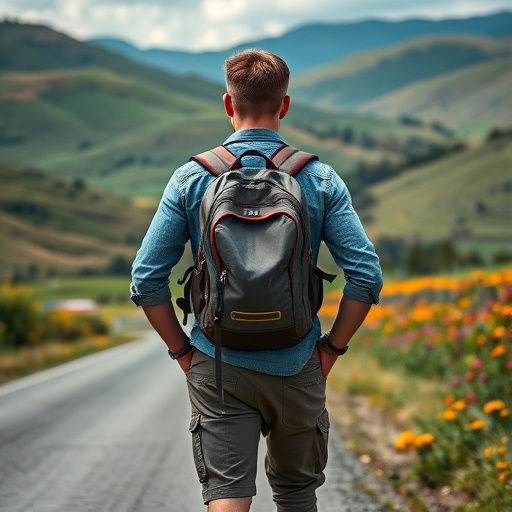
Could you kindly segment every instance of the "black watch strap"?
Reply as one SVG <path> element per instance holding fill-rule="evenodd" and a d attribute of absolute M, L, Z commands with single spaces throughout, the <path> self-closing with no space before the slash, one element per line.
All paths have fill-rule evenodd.
<path fill-rule="evenodd" d="M 336 347 L 331 343 L 329 338 L 330 332 L 330 330 L 320 337 L 319 342 L 325 346 L 330 350 L 339 356 L 340 356 L 346 353 L 349 348 L 348 344 L 345 347 L 341 348 Z"/>
<path fill-rule="evenodd" d="M 187 341 L 183 347 L 177 352 L 175 352 L 175 353 L 168 349 L 168 353 L 170 357 L 174 360 L 178 359 L 187 354 L 191 351 L 193 347 L 190 342 L 190 340 L 187 340 Z"/>

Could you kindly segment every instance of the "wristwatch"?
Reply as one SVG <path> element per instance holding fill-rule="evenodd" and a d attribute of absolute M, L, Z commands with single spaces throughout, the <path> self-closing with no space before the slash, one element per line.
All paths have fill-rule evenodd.
<path fill-rule="evenodd" d="M 187 339 L 187 341 L 183 347 L 177 352 L 172 352 L 169 348 L 168 353 L 171 358 L 171 359 L 176 360 L 189 353 L 193 348 L 193 347 L 190 342 L 191 341 Z"/>
<path fill-rule="evenodd" d="M 326 347 L 331 351 L 340 356 L 346 353 L 350 346 L 346 345 L 346 346 L 342 348 L 338 348 L 333 345 L 330 341 L 329 339 L 330 333 L 330 331 L 328 331 L 322 335 L 319 339 L 318 342 Z"/>

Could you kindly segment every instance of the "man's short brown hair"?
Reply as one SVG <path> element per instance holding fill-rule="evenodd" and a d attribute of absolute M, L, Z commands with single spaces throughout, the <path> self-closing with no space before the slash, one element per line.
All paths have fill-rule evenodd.
<path fill-rule="evenodd" d="M 279 111 L 283 99 L 287 93 L 290 72 L 286 62 L 275 54 L 262 50 L 250 49 L 237 52 L 226 60 L 224 65 L 227 90 L 232 99 L 234 108 L 241 117 L 259 117 L 260 115 L 275 114 Z"/>

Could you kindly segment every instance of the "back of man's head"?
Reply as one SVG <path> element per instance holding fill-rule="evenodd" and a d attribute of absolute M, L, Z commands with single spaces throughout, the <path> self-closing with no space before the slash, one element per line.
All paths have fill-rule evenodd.
<path fill-rule="evenodd" d="M 290 71 L 285 61 L 271 52 L 260 50 L 251 49 L 241 51 L 226 59 L 224 66 L 226 78 L 227 93 L 231 96 L 235 110 L 242 117 L 259 117 L 263 115 L 274 115 L 279 112 L 283 99 L 287 93 Z"/>

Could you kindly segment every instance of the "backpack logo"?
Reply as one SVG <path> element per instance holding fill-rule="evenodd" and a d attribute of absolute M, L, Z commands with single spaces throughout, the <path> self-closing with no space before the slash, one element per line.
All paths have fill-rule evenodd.
<path fill-rule="evenodd" d="M 250 208 L 252 209 L 245 208 L 243 211 L 244 216 L 251 217 L 256 217 L 260 216 L 260 210 L 256 208 Z"/>

